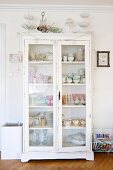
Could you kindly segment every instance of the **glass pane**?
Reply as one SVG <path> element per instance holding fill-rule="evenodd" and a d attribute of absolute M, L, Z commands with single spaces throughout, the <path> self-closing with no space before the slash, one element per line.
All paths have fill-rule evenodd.
<path fill-rule="evenodd" d="M 49 85 L 42 86 L 44 85 L 38 85 L 34 86 L 30 85 L 29 88 L 29 105 L 32 106 L 53 106 L 53 86 L 47 86 Z"/>
<path fill-rule="evenodd" d="M 84 63 L 77 63 L 79 64 L 72 62 L 66 62 L 68 63 L 63 63 L 62 78 L 62 83 L 67 84 L 79 84 L 77 85 L 81 84 L 84 84 L 85 82 L 85 70 Z"/>
<path fill-rule="evenodd" d="M 84 56 L 85 52 L 85 48 L 84 45 L 75 45 L 77 46 L 73 45 L 62 45 L 62 61 L 72 62 L 77 61 L 82 62 L 80 61 L 85 61 L 85 54 Z"/>
<path fill-rule="evenodd" d="M 52 63 L 53 57 L 53 47 L 52 45 L 42 44 L 30 44 L 29 47 L 29 56 L 28 61 L 29 59 L 28 70 L 28 74 L 29 92 L 28 97 L 29 95 L 29 146 L 40 147 L 44 146 L 48 147 L 49 146 L 53 146 L 53 137 L 54 139 L 53 132 L 54 127 L 53 122 L 53 105 L 54 101 L 53 90 L 53 61 Z"/>
<path fill-rule="evenodd" d="M 62 48 L 62 147 L 71 147 L 82 146 L 86 145 L 86 83 L 85 85 L 86 80 L 85 65 L 85 55 L 84 57 L 85 47 L 83 46 L 67 45 L 63 45 Z"/>
<path fill-rule="evenodd" d="M 53 46 L 52 45 L 44 44 L 37 44 L 39 45 L 35 44 L 30 44 L 29 47 L 29 61 L 52 61 L 53 59 Z"/>
<path fill-rule="evenodd" d="M 30 127 L 29 134 L 29 145 L 32 146 L 53 146 L 53 113 L 51 108 L 30 108 L 29 115 L 29 129 Z"/>
<path fill-rule="evenodd" d="M 86 141 L 85 132 L 84 130 L 76 130 L 75 132 L 75 129 L 70 129 L 72 130 L 69 129 L 67 129 L 63 131 L 63 147 L 72 147 L 81 146 L 85 146 L 86 145 Z"/>
<path fill-rule="evenodd" d="M 31 83 L 36 84 L 34 83 L 43 84 L 52 84 L 53 82 L 53 71 L 52 64 L 46 64 L 48 63 L 43 64 L 39 63 L 41 64 L 39 66 L 36 62 L 35 64 L 33 63 L 31 64 L 30 62 L 29 67 L 29 83 Z"/>
<path fill-rule="evenodd" d="M 32 146 L 39 146 L 37 147 L 42 146 L 53 146 L 53 134 L 52 130 L 48 129 L 30 129 L 29 132 L 29 145 Z"/>
<path fill-rule="evenodd" d="M 53 112 L 51 108 L 30 108 L 29 113 L 29 127 L 32 128 L 53 128 Z"/>

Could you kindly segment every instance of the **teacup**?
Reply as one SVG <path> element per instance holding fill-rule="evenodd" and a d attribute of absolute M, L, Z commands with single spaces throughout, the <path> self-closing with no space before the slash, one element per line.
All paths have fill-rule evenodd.
<path fill-rule="evenodd" d="M 62 60 L 65 61 L 67 61 L 68 60 L 68 56 L 63 56 Z"/>
<path fill-rule="evenodd" d="M 68 120 L 63 120 L 62 124 L 64 125 L 62 126 L 70 127 L 72 123 L 71 119 L 66 119 Z"/>
<path fill-rule="evenodd" d="M 73 79 L 72 81 L 72 78 L 68 77 L 67 80 L 68 83 L 72 83 Z"/>
<path fill-rule="evenodd" d="M 68 61 L 72 62 L 73 60 L 74 62 L 74 57 L 72 53 L 70 53 L 68 57 Z"/>
<path fill-rule="evenodd" d="M 79 83 L 80 81 L 80 76 L 75 76 L 77 77 L 73 77 L 73 82 L 75 83 Z"/>
<path fill-rule="evenodd" d="M 84 127 L 86 125 L 86 121 L 83 119 L 80 120 L 80 125 Z"/>
<path fill-rule="evenodd" d="M 62 79 L 63 83 L 67 83 L 68 79 L 67 75 L 66 77 L 65 75 Z"/>
<path fill-rule="evenodd" d="M 80 126 L 80 121 L 77 119 L 73 119 L 72 122 L 73 125 L 76 126 Z"/>
<path fill-rule="evenodd" d="M 80 76 L 84 76 L 85 74 L 85 70 L 86 69 L 82 68 L 78 70 L 78 75 Z"/>

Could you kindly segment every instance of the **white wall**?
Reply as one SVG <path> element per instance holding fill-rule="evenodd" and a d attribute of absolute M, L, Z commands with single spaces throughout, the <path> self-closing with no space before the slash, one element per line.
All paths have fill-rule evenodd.
<path fill-rule="evenodd" d="M 94 15 L 92 25 L 93 29 L 95 33 L 95 50 L 104 50 L 102 51 L 109 50 L 110 52 L 110 68 L 100 68 L 94 67 L 95 71 L 94 69 L 94 105 L 93 116 L 94 126 L 97 127 L 113 127 L 113 106 L 112 102 L 113 92 L 113 81 L 112 77 L 113 73 L 113 44 L 112 46 L 113 38 L 113 23 L 112 16 L 113 18 L 113 13 L 100 13 L 102 14 L 98 14 Z"/>
<path fill-rule="evenodd" d="M 91 29 L 95 35 L 94 37 L 95 43 L 94 55 L 92 56 L 93 60 L 93 68 L 92 66 L 93 74 L 93 123 L 95 127 L 113 127 L 113 103 L 112 105 L 113 97 L 113 41 L 113 12 L 101 12 L 92 11 L 90 14 Z M 20 27 L 24 21 L 23 16 L 29 12 L 34 15 L 36 19 L 35 23 L 38 25 L 40 21 L 41 15 L 40 16 L 41 11 L 35 10 L 30 11 L 26 10 L 8 10 L 10 11 L 1 10 L 0 13 L 1 22 L 6 24 L 6 121 L 11 122 L 22 122 L 22 63 L 18 64 L 10 63 L 9 60 L 9 54 L 13 54 L 18 53 L 19 49 L 19 38 L 17 33 L 24 30 Z M 80 21 L 80 16 L 79 16 L 82 11 L 63 11 L 46 11 L 47 24 L 51 24 L 55 22 L 57 26 L 65 28 L 65 20 L 68 18 L 73 18 L 76 27 L 78 21 Z M 96 50 L 105 50 L 110 51 L 110 68 L 96 68 Z M 76 31 L 77 26 L 74 30 Z"/>
<path fill-rule="evenodd" d="M 4 124 L 5 120 L 5 115 L 6 117 L 5 112 L 6 114 L 5 109 L 5 24 L 0 24 L 0 132 L 1 130 L 1 126 Z M 0 136 L 0 148 L 1 146 L 1 134 Z"/>

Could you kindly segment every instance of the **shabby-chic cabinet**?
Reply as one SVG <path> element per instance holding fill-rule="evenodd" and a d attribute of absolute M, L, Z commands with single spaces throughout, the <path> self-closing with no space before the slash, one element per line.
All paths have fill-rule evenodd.
<path fill-rule="evenodd" d="M 28 36 L 23 36 L 23 56 L 24 62 L 23 87 L 23 129 L 23 152 L 21 157 L 21 161 L 25 162 L 31 159 L 68 159 L 84 158 L 88 160 L 94 160 L 92 149 L 92 135 L 91 131 L 92 125 L 92 118 L 91 83 L 91 35 L 84 36 L 79 34 L 48 34 L 43 33 L 41 34 L 32 34 Z"/>

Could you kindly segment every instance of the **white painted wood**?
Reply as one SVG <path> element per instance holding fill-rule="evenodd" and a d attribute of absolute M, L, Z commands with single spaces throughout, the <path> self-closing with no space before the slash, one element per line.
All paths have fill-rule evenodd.
<path fill-rule="evenodd" d="M 2 126 L 1 129 L 1 138 L 2 136 L 1 141 L 1 159 L 19 159 L 21 158 L 22 150 L 22 126 Z M 8 140 L 7 138 L 8 135 Z"/>
<path fill-rule="evenodd" d="M 19 4 L 21 3 L 17 4 L 15 3 L 11 4 L 7 4 L 8 3 L 4 4 L 0 4 L 0 10 L 3 11 L 18 11 L 16 10 L 21 11 L 28 10 L 37 11 L 37 10 L 41 12 L 44 11 L 61 11 L 59 12 L 65 11 L 72 12 L 85 11 L 92 12 L 92 11 L 97 13 L 106 12 L 112 12 L 113 10 L 113 3 L 109 5 L 109 4 L 98 5 L 98 4 L 93 5 L 89 4 L 89 5 L 80 4 L 82 5 L 76 4 L 77 5 L 73 4 L 66 4 L 68 5 L 62 4 L 58 4 L 60 5 L 56 4 L 54 6 L 53 2 L 52 4 L 45 4 L 45 2 L 42 6 L 42 4 L 27 4 L 29 3 L 25 4 Z"/>
<path fill-rule="evenodd" d="M 33 62 L 29 62 L 29 64 L 52 64 L 54 62 L 48 61 L 42 61 L 44 62 L 40 61 L 35 61 Z"/>
<path fill-rule="evenodd" d="M 25 71 L 24 69 L 25 74 L 24 75 L 25 80 L 24 84 L 25 83 L 24 87 L 25 89 L 24 88 L 25 95 L 24 100 L 26 101 L 25 103 L 25 107 L 23 111 L 24 113 L 26 109 L 26 113 L 24 115 L 24 121 L 25 127 L 24 125 L 24 130 L 26 134 L 24 138 L 24 145 L 25 151 L 31 151 L 32 149 L 35 150 L 39 151 L 44 150 L 46 151 L 51 150 L 53 150 L 55 147 L 56 136 L 54 135 L 56 132 L 55 133 L 56 127 L 56 117 L 55 119 L 56 113 L 56 72 L 55 59 L 54 54 L 55 56 L 55 50 L 53 44 L 53 42 L 48 40 L 47 41 L 39 39 L 38 41 L 34 39 L 35 40 L 29 40 L 25 39 L 25 58 L 24 63 Z M 52 91 L 53 97 L 53 102 L 54 100 L 53 106 L 30 106 L 29 103 L 29 95 L 28 97 L 29 92 L 28 87 L 26 89 L 26 85 L 27 87 L 29 83 L 28 80 L 28 75 L 29 77 L 28 70 L 28 65 L 29 63 L 32 64 L 54 64 L 52 65 L 53 71 L 53 93 Z M 51 128 L 52 129 L 53 133 L 53 147 L 43 147 L 44 148 L 42 149 L 42 147 L 34 147 L 29 146 L 29 108 L 53 108 L 53 121 L 54 119 L 53 129 Z M 29 44 L 41 44 L 46 45 L 44 44 L 49 44 L 53 46 L 53 62 L 47 62 L 49 61 L 42 63 L 44 62 L 30 62 L 28 60 L 29 52 L 28 54 Z M 37 128 L 33 129 L 36 130 L 36 129 Z M 49 129 L 50 129 L 50 128 L 46 128 Z"/>
<path fill-rule="evenodd" d="M 1 4 L 8 4 L 6 3 L 11 4 L 39 4 L 37 5 L 41 4 L 45 5 L 43 4 L 53 4 L 57 5 L 58 3 L 58 5 L 62 4 L 69 5 L 67 4 L 76 5 L 113 5 L 113 1 L 111 0 L 105 1 L 107 0 L 96 1 L 98 0 L 93 1 L 95 0 L 89 1 L 91 0 L 85 0 L 85 3 L 84 0 L 78 0 L 74 1 L 74 0 L 67 1 L 63 0 L 59 1 L 55 0 L 54 1 L 50 0 L 47 0 L 46 2 L 43 0 L 39 0 L 38 2 L 34 0 L 23 0 L 25 1 L 19 0 L 1 0 L 0 3 Z"/>
<path fill-rule="evenodd" d="M 69 107 L 76 108 L 85 108 L 87 106 L 81 105 L 63 105 L 62 107 L 66 108 L 64 107 L 71 108 Z"/>
<path fill-rule="evenodd" d="M 61 63 L 66 64 L 83 64 L 85 62 L 78 61 L 80 62 L 75 61 L 75 62 L 64 61 Z"/>
<path fill-rule="evenodd" d="M 28 106 L 31 108 L 52 108 L 52 106 Z"/>
<path fill-rule="evenodd" d="M 64 83 L 61 85 L 68 86 L 84 86 L 86 84 L 82 83 L 84 84 L 78 83 L 80 84 L 72 83 Z"/>
<path fill-rule="evenodd" d="M 90 94 L 91 88 L 91 78 L 90 76 L 91 68 L 90 64 L 91 66 L 90 59 L 91 61 L 90 57 L 91 58 L 89 53 L 90 49 L 90 46 L 89 41 L 80 41 L 82 42 L 75 40 L 77 41 L 62 41 L 60 42 L 60 46 L 65 45 L 85 45 L 85 70 L 86 82 L 86 123 L 87 121 L 86 126 L 86 146 L 87 150 L 90 150 L 91 141 L 90 137 L 91 139 L 91 125 L 92 124 L 88 125 L 91 120 L 90 121 L 90 116 L 92 112 L 91 111 L 91 92 Z M 61 90 L 62 92 L 62 77 L 59 77 L 59 81 Z M 61 152 L 63 149 L 63 151 L 67 151 L 67 148 L 62 148 L 62 142 L 61 140 L 60 148 Z M 60 113 L 62 113 L 62 101 L 61 100 L 59 108 L 60 107 L 61 108 Z M 63 107 L 70 107 L 68 108 L 74 107 L 72 108 L 77 107 L 75 106 L 70 105 L 66 106 L 64 105 Z M 76 149 L 79 150 L 76 146 L 75 148 L 73 147 L 69 147 L 69 150 L 73 149 L 72 148 L 76 150 Z M 60 115 L 60 122 L 62 122 L 62 115 Z M 59 133 L 60 132 L 62 128 L 62 123 L 60 127 Z M 60 71 L 62 76 L 62 66 L 61 67 L 61 70 Z M 61 60 L 59 60 L 59 65 L 60 65 L 62 64 L 60 64 Z M 80 147 L 81 152 L 82 151 L 82 147 Z M 60 138 L 61 137 L 63 136 L 61 132 L 61 134 Z M 62 93 L 61 91 L 61 95 L 62 97 Z M 85 106 L 81 106 L 81 107 L 85 107 Z M 78 107 L 80 107 L 80 106 L 76 106 Z M 60 49 L 59 51 L 61 51 Z"/>
<path fill-rule="evenodd" d="M 24 147 L 22 156 L 21 160 L 24 162 L 30 159 L 52 159 L 56 158 L 58 159 L 62 158 L 67 159 L 68 157 L 71 158 L 77 158 L 76 155 L 78 155 L 78 158 L 83 158 L 91 160 L 93 160 L 93 153 L 91 149 L 91 145 L 92 141 L 91 136 L 91 127 L 92 129 L 91 120 L 92 109 L 91 92 L 91 35 L 84 36 L 80 36 L 75 34 L 68 34 L 70 35 L 64 34 L 35 34 L 29 36 L 24 36 L 24 44 L 25 42 L 24 49 L 23 48 L 25 58 L 24 61 L 24 116 L 24 129 L 23 134 L 24 136 L 23 141 Z M 53 97 L 54 101 L 53 106 L 53 129 L 54 139 L 53 146 L 39 146 L 41 145 L 33 146 L 29 146 L 29 112 L 29 108 L 51 108 L 51 106 L 29 106 L 29 98 L 28 83 L 29 85 L 28 78 L 29 74 L 28 73 L 28 68 L 29 44 L 49 44 L 53 45 Z M 62 78 L 63 68 L 61 60 L 62 58 L 62 45 L 72 45 L 77 46 L 81 45 L 85 47 L 85 62 L 80 63 L 84 65 L 85 65 L 85 72 L 86 82 L 85 86 L 86 92 L 86 105 L 63 105 L 62 107 L 62 98 L 64 83 L 62 87 Z M 86 109 L 86 127 L 66 127 L 62 128 L 62 118 L 63 108 L 75 108 L 79 109 L 81 108 Z M 63 130 L 81 130 L 85 131 L 86 137 L 86 142 L 85 146 L 63 146 L 62 141 L 63 143 Z M 35 128 L 30 128 L 32 130 L 36 130 L 41 128 L 37 128 L 33 127 Z M 47 151 L 49 151 L 49 154 L 46 158 Z M 77 62 L 72 62 L 74 63 L 76 67 Z M 80 83 L 80 86 L 78 84 L 77 87 L 81 87 L 82 87 Z M 37 152 L 37 158 L 36 156 L 34 152 Z M 48 130 L 51 128 L 43 128 Z M 39 153 L 43 151 L 42 155 Z M 63 63 L 63 65 L 66 64 L 67 66 L 67 63 Z M 72 84 L 70 87 L 73 88 Z M 59 95 L 60 93 L 60 97 L 59 99 Z M 34 64 L 36 63 L 31 63 Z M 46 63 L 49 64 L 51 63 Z"/>
<path fill-rule="evenodd" d="M 35 127 L 31 128 L 29 128 L 30 130 L 41 129 L 43 129 L 40 127 L 41 128 Z M 42 128 L 44 129 L 54 129 L 50 127 L 46 127 L 46 128 Z"/>
<path fill-rule="evenodd" d="M 84 152 L 77 152 L 65 153 L 61 153 L 57 152 L 53 153 L 48 152 L 47 155 L 48 155 L 48 159 L 83 159 L 90 160 L 94 160 L 94 156 L 93 152 L 88 152 L 82 151 Z M 45 153 L 43 152 L 39 152 L 38 154 L 35 152 L 31 152 L 29 153 L 23 153 L 21 157 L 21 161 L 24 162 L 28 162 L 30 160 L 38 160 L 36 159 L 42 160 L 47 159 L 47 157 Z"/>

